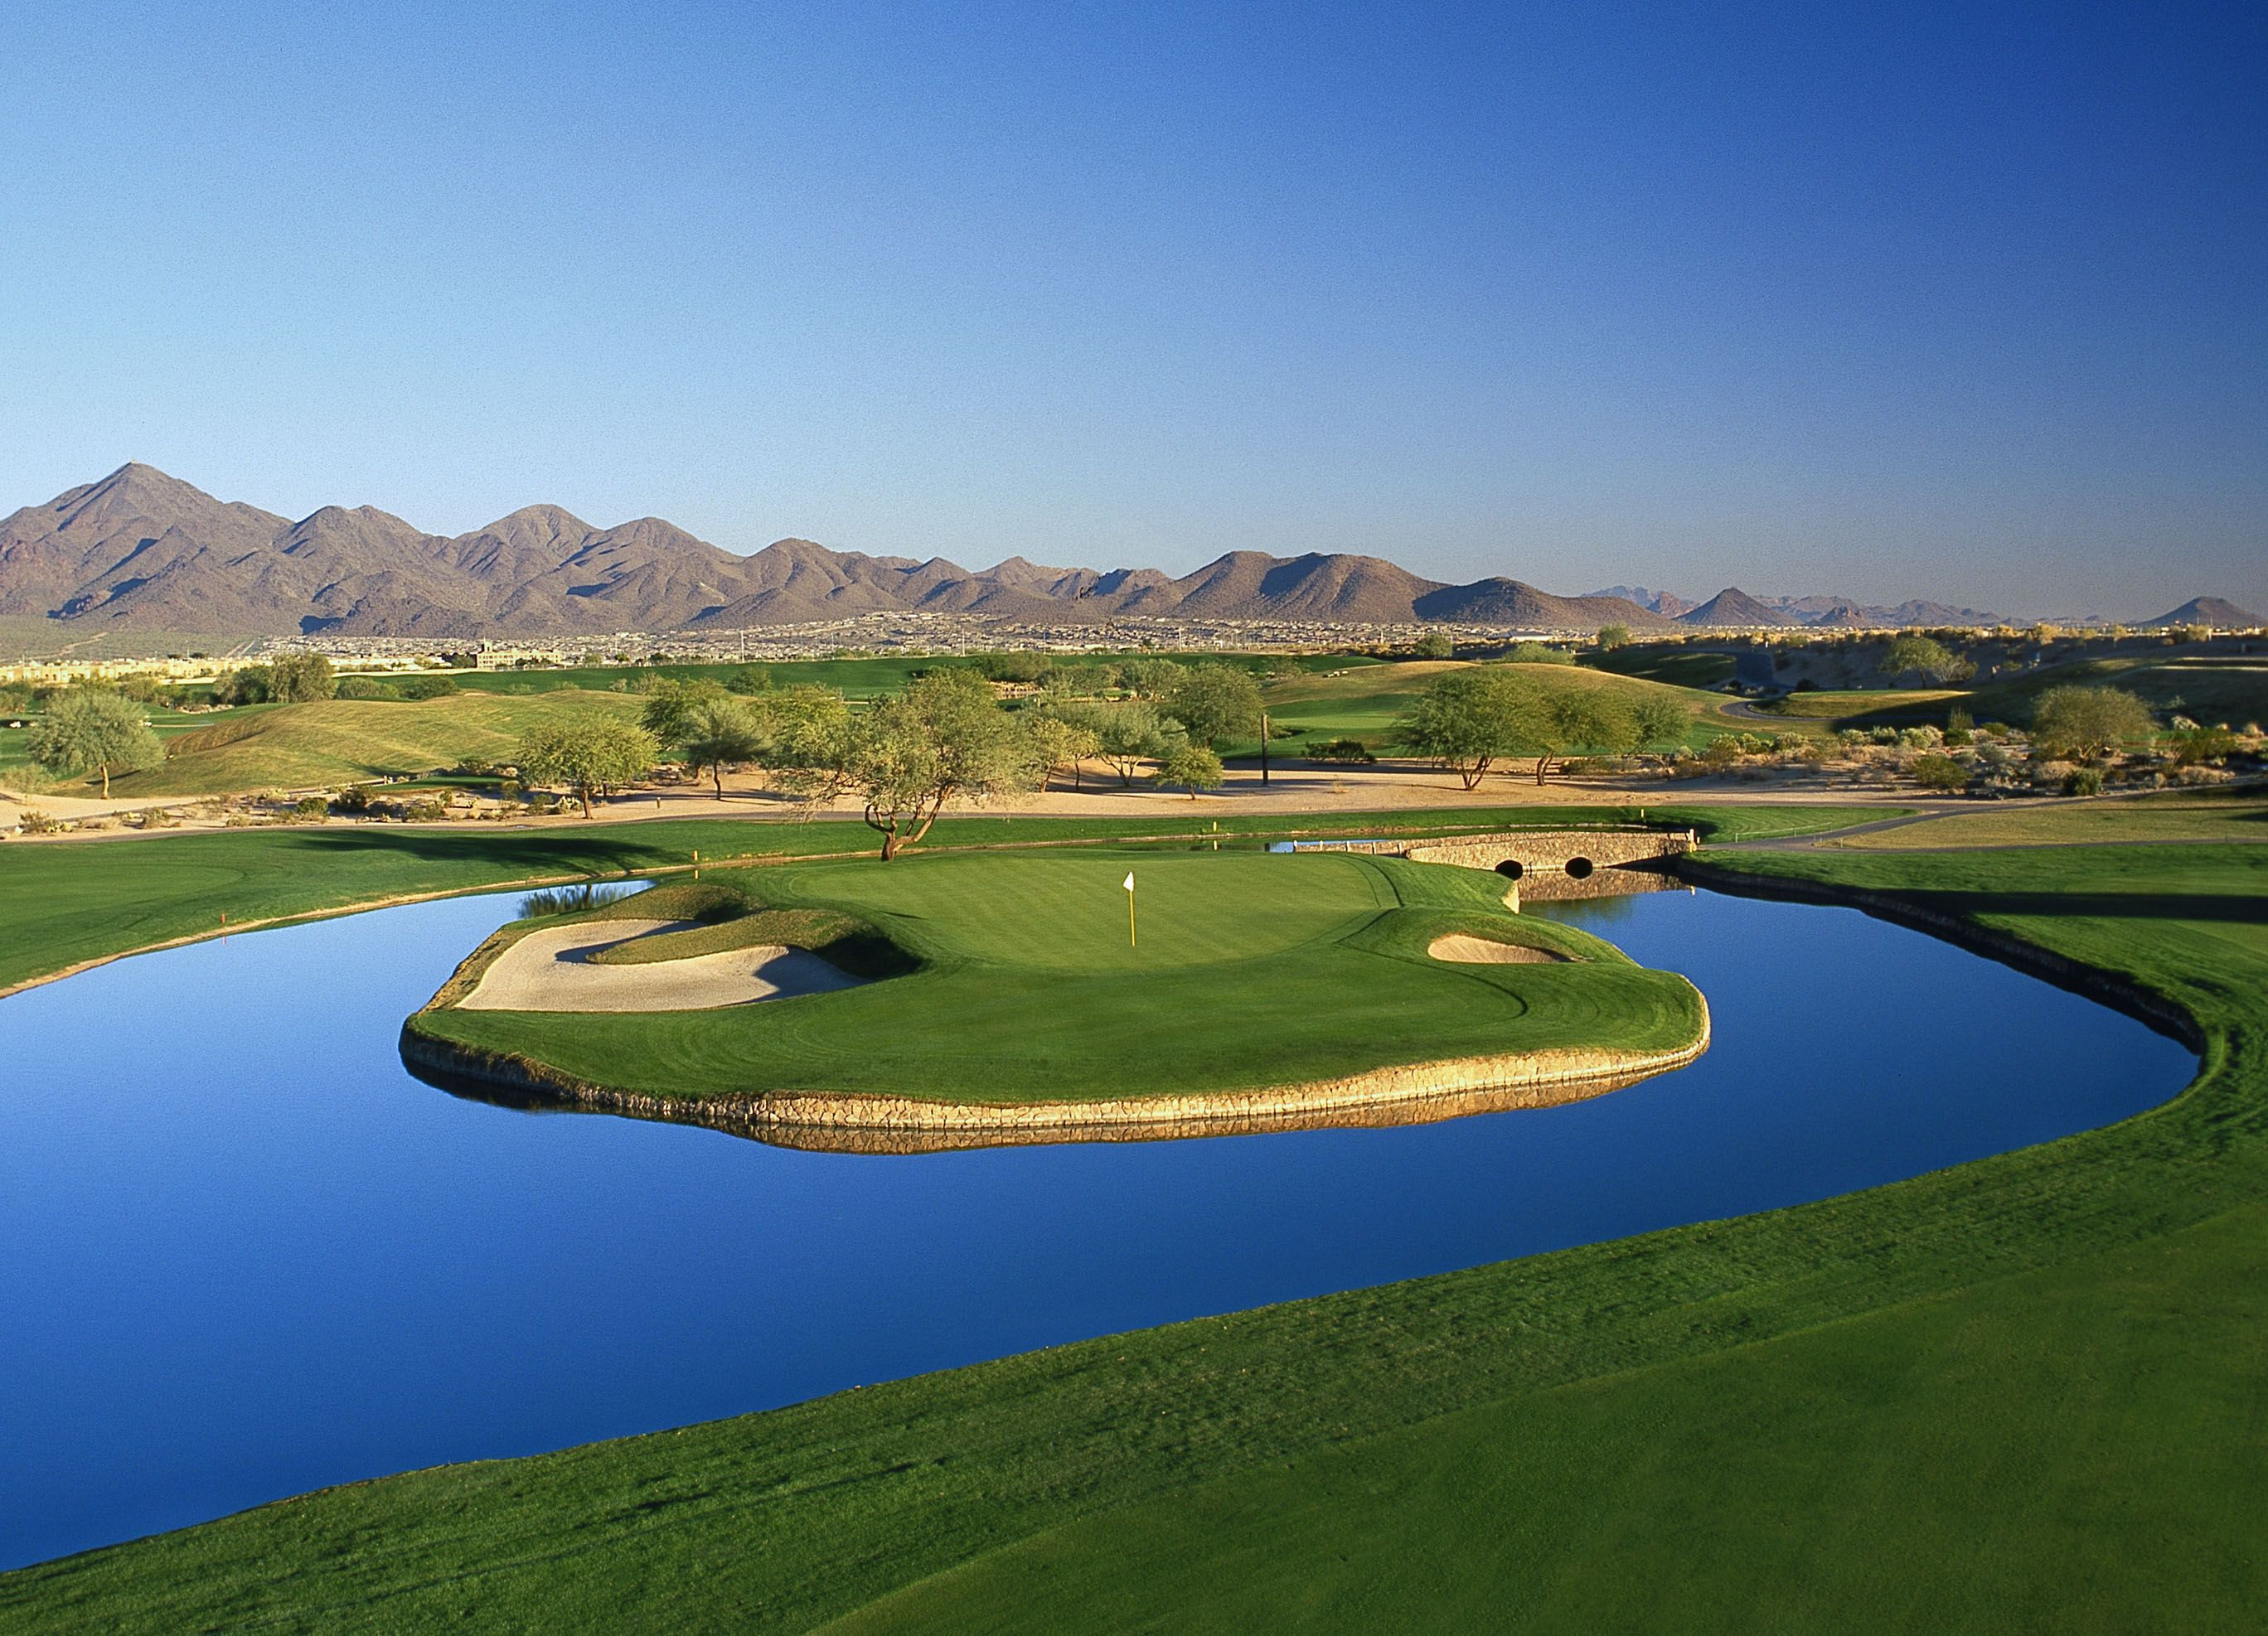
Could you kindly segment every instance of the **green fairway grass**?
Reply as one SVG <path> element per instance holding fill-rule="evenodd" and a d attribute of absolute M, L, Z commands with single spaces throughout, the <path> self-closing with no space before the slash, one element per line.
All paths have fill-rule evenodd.
<path fill-rule="evenodd" d="M 980 655 L 880 656 L 830 659 L 752 661 L 777 687 L 806 683 L 836 688 L 857 701 L 901 690 L 914 675 L 930 670 L 970 667 L 983 663 Z M 747 667 L 736 663 L 571 667 L 453 673 L 460 688 L 493 693 L 531 693 L 563 689 L 603 690 L 633 686 L 642 678 L 727 681 Z M 1169 655 L 1129 649 L 1049 655 L 1057 664 L 1116 664 L 1130 660 L 1167 658 L 1315 671 L 1378 665 L 1384 661 L 1364 656 L 1312 654 L 1191 653 Z"/>
<path fill-rule="evenodd" d="M 1944 725 L 1952 708 L 1964 709 L 1977 721 L 2029 725 L 2038 697 L 2050 688 L 2064 686 L 2113 686 L 2135 693 L 2162 716 L 2178 713 L 2208 724 L 2239 728 L 2268 720 L 2268 658 L 2224 653 L 2188 657 L 2161 650 L 2051 663 L 2020 674 L 1990 680 L 1968 689 L 1881 689 L 1796 693 L 1760 708 L 1791 719 L 1829 722 L 1838 727 Z"/>
<path fill-rule="evenodd" d="M 1244 1089 L 1343 1076 L 1384 1066 L 1570 1046 L 1643 1053 L 1675 1050 L 1698 1036 L 1702 1012 L 1684 979 L 1638 967 L 1597 940 L 1502 909 L 1503 880 L 1486 871 L 1342 855 L 1101 851 L 941 855 L 712 873 L 773 906 L 849 912 L 923 962 L 917 972 L 883 983 L 776 1002 L 704 1010 L 592 1013 L 428 1009 L 410 1020 L 414 1031 L 462 1045 L 549 1064 L 581 1081 L 672 1100 L 798 1090 L 886 1094 L 932 1101 L 1020 1103 Z M 1565 964 L 1455 965 L 1430 958 L 1430 940 L 1455 931 L 1572 954 Z M 1142 936 L 1130 941 L 1122 879 L 1135 872 Z"/>
<path fill-rule="evenodd" d="M 2259 1432 L 2268 1362 L 2268 847 L 2065 848 L 1966 856 L 1720 853 L 1713 867 L 1882 892 L 2112 972 L 2184 1011 L 2205 1045 L 2199 1078 L 2172 1103 L 2111 1127 L 1814 1205 L 1035 1353 L 678 1431 L 355 1485 L 0 1577 L 0 1627 L 26 1630 L 460 1625 L 555 1630 L 1057 1629 L 2252 1630 L 2268 1594 L 2268 1442 Z"/>
<path fill-rule="evenodd" d="M 0 844 L 0 990 L 89 961 L 185 937 L 216 935 L 221 927 L 344 910 L 410 897 L 584 877 L 618 877 L 689 866 L 696 852 L 711 861 L 872 853 L 879 841 L 863 824 L 843 820 L 670 819 L 534 829 L 331 825 L 78 842 Z M 1227 845 L 1242 837 L 1467 833 L 1506 827 L 1633 821 L 1637 809 L 1516 807 L 1275 815 L 1237 819 L 1221 827 Z M 932 831 L 931 847 L 1073 844 L 1190 834 L 1182 819 L 1077 819 L 968 815 L 948 815 Z M 1899 810 L 1760 804 L 1645 809 L 1646 821 L 1725 840 L 1819 833 Z"/>
<path fill-rule="evenodd" d="M 1299 757 L 1304 745 L 1351 737 L 1360 740 L 1375 753 L 1404 753 L 1393 731 L 1395 723 L 1436 676 L 1472 667 L 1465 661 L 1430 661 L 1355 671 L 1344 675 L 1306 674 L 1274 681 L 1263 692 L 1272 727 L 1300 729 L 1300 737 L 1274 742 L 1270 750 L 1282 756 Z M 1527 664 L 1503 667 L 1552 689 L 1603 690 L 1631 701 L 1649 695 L 1673 698 L 1692 720 L 1683 743 L 1697 749 L 1726 731 L 1755 731 L 1759 724 L 1727 715 L 1725 698 L 1685 686 L 1581 666 Z M 1257 755 L 1257 740 L 1223 747 L 1233 757 Z M 1791 722 L 1789 731 L 1815 731 L 1808 724 Z"/>

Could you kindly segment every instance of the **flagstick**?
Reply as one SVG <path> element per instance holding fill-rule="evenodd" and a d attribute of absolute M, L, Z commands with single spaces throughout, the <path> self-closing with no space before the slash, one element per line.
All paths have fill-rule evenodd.
<path fill-rule="evenodd" d="M 1130 949 L 1138 946 L 1137 942 L 1135 901 L 1135 894 L 1130 889 L 1127 894 L 1129 907 L 1130 927 Z"/>

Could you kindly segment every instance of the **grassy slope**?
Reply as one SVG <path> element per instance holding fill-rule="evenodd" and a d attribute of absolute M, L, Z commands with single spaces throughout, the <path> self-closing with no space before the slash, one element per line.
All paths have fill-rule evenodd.
<path fill-rule="evenodd" d="M 1081 852 L 913 856 L 886 868 L 870 861 L 780 868 L 752 885 L 770 904 L 846 910 L 873 923 L 926 963 L 912 976 L 784 1003 L 701 1011 L 582 1013 L 431 1010 L 412 1023 L 431 1036 L 541 1060 L 586 1081 L 670 1098 L 804 1089 L 879 1093 L 946 1101 L 1085 1100 L 1297 1082 L 1413 1061 L 1557 1047 L 1675 1048 L 1696 1036 L 1698 1008 L 1683 979 L 1640 969 L 1586 938 L 1580 964 L 1463 965 L 1428 958 L 1432 936 L 1466 931 L 1521 943 L 1553 937 L 1499 907 L 1503 883 L 1491 874 L 1344 855 Z M 1121 881 L 1130 864 L 1137 872 L 1144 936 L 1130 947 Z"/>
<path fill-rule="evenodd" d="M 114 794 L 122 798 L 227 793 L 264 789 L 329 788 L 381 776 L 453 766 L 468 757 L 508 759 L 522 735 L 542 721 L 592 709 L 635 717 L 642 701 L 628 694 L 564 692 L 516 697 L 462 693 L 423 701 L 328 701 L 277 707 L 259 713 L 238 712 L 172 740 L 164 767 L 113 779 Z"/>
<path fill-rule="evenodd" d="M 876 837 L 858 823 L 679 819 L 511 831 L 479 827 L 323 826 L 68 843 L 0 845 L 0 990 L 85 961 L 218 930 L 224 913 L 232 924 L 329 912 L 409 895 L 469 891 L 565 876 L 618 876 L 688 864 L 696 850 L 707 861 L 871 852 Z M 1360 835 L 1403 831 L 1448 833 L 1517 825 L 1607 822 L 1627 815 L 1615 809 L 1542 807 L 1289 815 L 1238 820 L 1233 833 Z M 931 836 L 934 847 L 1096 840 L 1185 833 L 1184 820 L 1005 818 L 966 815 L 943 818 Z M 1890 810 L 1761 805 L 1646 809 L 1655 822 L 1695 825 L 1720 840 L 1817 833 Z"/>
<path fill-rule="evenodd" d="M 1405 663 L 1336 677 L 1312 673 L 1272 683 L 1264 694 L 1275 728 L 1298 727 L 1307 741 L 1321 742 L 1340 737 L 1359 737 L 1376 752 L 1395 751 L 1394 723 L 1436 675 L 1470 667 L 1463 662 L 1438 661 Z M 1631 700 L 1650 694 L 1673 697 L 1693 718 L 1686 743 L 1697 749 L 1724 731 L 1759 731 L 1760 723 L 1726 716 L 1722 697 L 1686 687 L 1574 665 L 1523 664 L 1506 667 L 1550 687 L 1609 691 Z M 1300 739 L 1278 741 L 1275 748 L 1285 756 L 1298 756 Z M 1233 754 L 1256 753 L 1255 744 L 1228 746 Z M 1808 731 L 1807 723 L 1790 722 L 1787 731 Z"/>
<path fill-rule="evenodd" d="M 2038 696 L 2051 687 L 2066 685 L 2116 686 L 2134 693 L 2161 715 L 2181 712 L 2206 723 L 2238 727 L 2268 719 L 2268 660 L 2240 655 L 2184 657 L 2176 649 L 2154 652 L 2061 662 L 2006 679 L 1989 680 L 1967 691 L 1889 689 L 1794 693 L 1766 708 L 1791 717 L 1831 721 L 1836 726 L 1944 724 L 1951 708 L 1964 708 L 1977 721 L 2029 724 Z"/>
<path fill-rule="evenodd" d="M 2268 788 L 2228 791 L 2171 791 L 2139 796 L 2000 809 L 1986 806 L 1940 819 L 1855 837 L 1831 844 L 1858 851 L 2170 840 L 2268 840 Z"/>
<path fill-rule="evenodd" d="M 2268 847 L 2200 847 L 1937 857 L 1775 855 L 1739 860 L 1742 869 L 1901 890 L 2120 972 L 2183 1005 L 2210 1039 L 2200 1079 L 2174 1103 L 2114 1127 L 1820 1204 L 1061 1348 L 676 1432 L 328 1491 L 201 1527 L 0 1578 L 0 1625 L 163 1629 L 232 1621 L 408 1629 L 446 1619 L 556 1629 L 800 1629 L 837 1616 L 880 1627 L 1472 1628 L 2252 1628 L 2268 1588 L 2268 1484 L 2258 1408 L 2268 1361 Z"/>
<path fill-rule="evenodd" d="M 744 667 L 737 664 L 688 664 L 645 666 L 607 666 L 460 673 L 455 677 L 460 687 L 495 693 L 534 693 L 561 688 L 608 689 L 634 684 L 642 677 L 660 675 L 677 679 L 728 680 Z M 900 689 L 916 671 L 973 665 L 980 662 L 973 655 L 771 661 L 759 662 L 776 686 L 810 683 L 836 687 L 855 700 Z M 1068 665 L 1164 658 L 1325 670 L 1379 664 L 1379 659 L 1343 655 L 1263 655 L 1205 652 L 1174 655 L 1127 650 L 1054 655 L 1056 664 Z"/>

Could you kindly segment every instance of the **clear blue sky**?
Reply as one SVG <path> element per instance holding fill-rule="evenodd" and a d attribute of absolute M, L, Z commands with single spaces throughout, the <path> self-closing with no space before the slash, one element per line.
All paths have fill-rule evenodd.
<path fill-rule="evenodd" d="M 0 512 L 139 458 L 222 495 L 298 515 L 325 503 L 373 503 L 446 532 L 547 499 L 602 524 L 653 512 L 739 551 L 790 532 L 869 552 L 1189 568 L 1225 549 L 1376 551 L 1444 580 L 1504 573 L 1568 592 L 1609 583 L 1944 598 L 2029 613 L 2151 613 L 2198 591 L 2268 609 L 2268 5 L 2220 6 L 1140 5 L 5 6 L 0 22 Z"/>

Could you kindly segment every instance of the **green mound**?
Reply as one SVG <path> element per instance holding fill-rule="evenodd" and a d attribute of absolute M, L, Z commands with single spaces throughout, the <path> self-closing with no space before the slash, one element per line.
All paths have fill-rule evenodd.
<path fill-rule="evenodd" d="M 1657 1053 L 1690 1044 L 1703 1026 L 1700 998 L 1681 977 L 1642 969 L 1587 934 L 1506 912 L 1499 879 L 1478 871 L 1341 855 L 1170 854 L 1109 849 L 1074 853 L 916 856 L 885 866 L 867 859 L 734 872 L 703 884 L 698 901 L 655 893 L 615 905 L 608 913 L 708 921 L 613 950 L 615 959 L 666 958 L 777 942 L 850 957 L 845 968 L 898 980 L 786 1001 L 696 1012 L 582 1013 L 453 1010 L 464 974 L 411 1022 L 412 1031 L 460 1045 L 543 1064 L 589 1083 L 668 1098 L 823 1090 L 990 1103 L 1085 1100 L 1292 1084 L 1401 1064 L 1566 1047 Z M 1432 938 L 1460 931 L 1580 955 L 1581 964 L 1484 967 L 1439 963 L 1425 953 Z M 1130 941 L 1123 879 L 1136 873 L 1138 939 Z"/>

